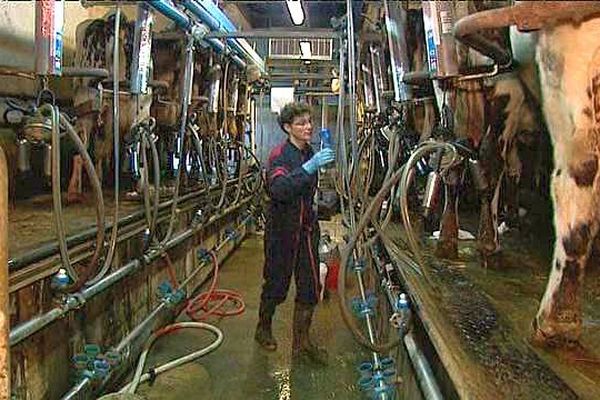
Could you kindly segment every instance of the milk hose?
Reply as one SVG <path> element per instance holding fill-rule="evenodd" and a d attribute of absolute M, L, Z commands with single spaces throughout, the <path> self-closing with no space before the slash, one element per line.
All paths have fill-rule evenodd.
<path fill-rule="evenodd" d="M 102 190 L 100 182 L 92 161 L 83 143 L 73 127 L 65 116 L 59 112 L 57 107 L 49 105 L 44 105 L 52 111 L 52 182 L 53 210 L 58 238 L 62 264 L 74 283 L 62 290 L 70 292 L 79 290 L 96 271 L 104 244 L 105 232 L 105 210 Z M 65 127 L 68 135 L 74 143 L 82 159 L 96 198 L 96 222 L 97 228 L 95 249 L 90 261 L 82 276 L 78 276 L 70 262 L 63 221 L 60 181 L 60 152 L 59 119 Z"/>
<path fill-rule="evenodd" d="M 148 380 L 152 377 L 192 361 L 213 351 L 223 342 L 223 332 L 215 326 L 200 322 L 181 322 L 169 325 L 154 333 L 152 335 L 147 342 L 140 356 L 134 376 L 133 380 L 121 389 L 119 393 L 135 393 L 139 384 Z M 143 373 L 144 368 L 149 351 L 156 340 L 162 336 L 187 328 L 206 330 L 214 333 L 216 337 L 215 341 L 208 346 L 184 356 L 168 362 L 152 369 L 152 373 Z"/>

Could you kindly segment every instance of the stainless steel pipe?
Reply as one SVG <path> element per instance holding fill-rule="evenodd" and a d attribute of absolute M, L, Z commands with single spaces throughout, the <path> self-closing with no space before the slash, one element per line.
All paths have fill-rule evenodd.
<path fill-rule="evenodd" d="M 64 304 L 13 328 L 10 333 L 10 346 L 15 345 L 71 311 L 80 307 L 83 303 L 137 270 L 143 266 L 151 263 L 161 257 L 163 250 L 167 250 L 180 244 L 191 237 L 197 232 L 203 228 L 210 225 L 233 211 L 248 203 L 252 199 L 252 195 L 236 205 L 227 208 L 219 214 L 213 216 L 204 224 L 194 228 L 187 229 L 167 242 L 164 246 L 162 250 L 152 250 L 145 254 L 139 259 L 133 260 L 118 270 L 108 275 L 93 285 L 86 288 L 75 294 L 68 296 Z"/>
<path fill-rule="evenodd" d="M 119 343 L 114 350 L 121 353 L 128 349 L 132 342 L 145 332 L 152 333 L 147 331 L 152 325 L 157 317 L 165 310 L 171 310 L 164 301 L 153 309 L 151 313 L 124 338 Z M 88 387 L 91 382 L 90 378 L 84 378 L 68 392 L 63 396 L 62 400 L 80 399 L 80 392 Z M 204 261 L 181 283 L 181 287 L 186 287 L 194 276 L 210 262 Z M 234 239 L 229 235 L 215 247 L 214 251 L 218 252 L 228 243 Z M 101 391 L 110 380 L 114 373 L 114 369 L 103 381 L 99 387 Z M 247 223 L 249 217 L 247 217 L 235 228 L 238 230 Z"/>
<path fill-rule="evenodd" d="M 428 361 L 420 349 L 417 345 L 411 332 L 409 332 L 404 336 L 403 341 L 413 367 L 417 376 L 417 381 L 426 400 L 443 400 L 444 398 L 436 381 Z"/>

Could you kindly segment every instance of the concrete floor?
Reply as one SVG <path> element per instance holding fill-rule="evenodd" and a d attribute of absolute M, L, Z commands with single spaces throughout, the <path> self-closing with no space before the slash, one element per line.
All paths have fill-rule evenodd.
<path fill-rule="evenodd" d="M 348 400 L 365 398 L 356 385 L 359 375 L 357 368 L 360 362 L 368 359 L 368 354 L 358 347 L 343 323 L 335 296 L 325 300 L 318 308 L 313 325 L 313 337 L 329 349 L 330 367 L 293 363 L 291 359 L 291 338 L 294 288 L 290 289 L 287 301 L 277 309 L 274 325 L 274 332 L 279 344 L 277 352 L 270 353 L 261 349 L 253 339 L 256 322 L 262 278 L 263 254 L 261 237 L 253 236 L 246 240 L 223 266 L 219 281 L 219 288 L 234 289 L 242 293 L 246 303 L 246 312 L 239 316 L 207 321 L 215 324 L 223 331 L 225 338 L 220 348 L 208 355 L 184 366 L 160 375 L 152 386 L 142 383 L 137 393 L 149 399 L 279 399 L 339 399 Z M 153 348 L 146 366 L 155 366 L 204 346 L 212 340 L 212 335 L 206 332 L 189 330 L 161 338 Z"/>

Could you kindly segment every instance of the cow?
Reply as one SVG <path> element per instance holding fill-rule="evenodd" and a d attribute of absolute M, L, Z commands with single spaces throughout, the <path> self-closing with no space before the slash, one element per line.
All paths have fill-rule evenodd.
<path fill-rule="evenodd" d="M 522 162 L 519 157 L 517 143 L 521 140 L 537 141 L 545 129 L 542 123 L 537 99 L 524 83 L 518 72 L 514 71 L 486 81 L 485 96 L 485 131 L 479 149 L 479 161 L 487 185 L 480 193 L 481 210 L 478 237 L 478 248 L 485 260 L 500 250 L 499 237 L 499 223 L 500 201 L 499 196 L 503 186 L 506 205 L 506 226 L 513 228 L 518 226 L 519 195 L 518 197 L 520 180 L 522 173 Z"/>
<path fill-rule="evenodd" d="M 94 81 L 89 78 L 79 78 L 74 80 L 74 105 L 77 118 L 75 126 L 84 143 L 88 146 L 92 135 L 95 142 L 94 147 L 96 171 L 101 181 L 103 180 L 103 171 L 106 164 L 112 159 L 113 149 L 113 101 L 112 92 L 104 93 L 102 87 L 90 85 Z M 113 71 L 113 50 L 115 37 L 114 26 L 115 14 L 111 13 L 103 18 L 83 21 L 76 27 L 76 43 L 75 66 L 82 68 L 102 68 Z M 119 134 L 121 138 L 125 136 L 134 124 L 149 117 L 152 100 L 151 90 L 146 94 L 140 95 L 138 102 L 126 91 L 132 63 L 134 34 L 134 24 L 122 15 L 119 36 L 119 79 L 121 87 L 119 95 L 120 112 L 119 127 Z M 82 164 L 80 156 L 74 156 L 73 168 L 67 195 L 67 202 L 77 202 L 82 200 L 81 178 Z M 120 166 L 115 165 L 113 169 L 117 170 Z"/>
<path fill-rule="evenodd" d="M 550 276 L 534 322 L 535 340 L 545 344 L 556 345 L 577 343 L 581 335 L 582 323 L 581 293 L 585 269 L 591 250 L 593 241 L 600 227 L 600 177 L 598 173 L 600 158 L 600 15 L 578 23 L 565 23 L 541 29 L 535 44 L 535 60 L 538 66 L 543 113 L 553 145 L 554 169 L 551 179 L 551 195 L 554 207 L 554 222 L 556 238 Z M 524 35 L 514 34 L 515 41 L 522 39 Z"/>
<path fill-rule="evenodd" d="M 518 140 L 529 137 L 528 141 L 537 140 L 543 129 L 537 109 L 535 99 L 518 74 L 511 73 L 492 78 L 481 77 L 469 80 L 458 79 L 435 85 L 438 109 L 442 107 L 441 98 L 446 97 L 446 103 L 453 112 L 449 119 L 451 129 L 455 139 L 466 139 L 472 148 L 472 157 L 478 156 L 481 169 L 470 169 L 470 173 L 482 173 L 482 177 L 473 177 L 472 182 L 486 182 L 485 187 L 477 188 L 480 204 L 480 218 L 478 234 L 478 247 L 485 261 L 499 250 L 498 225 L 501 192 L 507 211 L 507 222 L 512 226 L 518 225 L 518 192 L 522 168 L 517 149 Z M 464 173 L 463 164 L 450 169 L 444 176 L 445 202 L 440 224 L 440 238 L 436 250 L 436 256 L 453 259 L 458 257 L 458 235 L 459 221 L 457 212 L 460 192 Z M 460 70 L 464 71 L 487 62 L 480 54 L 459 43 L 456 50 Z M 503 2 L 459 2 L 454 5 L 457 19 L 474 12 L 497 7 Z M 506 30 L 496 30 L 488 32 L 488 38 L 503 46 L 508 46 L 508 39 Z M 424 35 L 422 39 L 416 43 L 424 43 Z M 447 92 L 442 94 L 442 86 Z"/>

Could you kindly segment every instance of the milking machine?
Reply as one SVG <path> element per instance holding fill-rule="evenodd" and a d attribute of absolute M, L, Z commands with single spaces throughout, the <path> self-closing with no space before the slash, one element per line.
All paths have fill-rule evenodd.
<path fill-rule="evenodd" d="M 27 172 L 31 170 L 30 156 L 30 148 L 41 148 L 43 152 L 43 174 L 51 180 L 54 218 L 63 270 L 69 277 L 55 280 L 55 288 L 65 292 L 76 291 L 96 275 L 104 245 L 104 202 L 99 180 L 92 161 L 85 146 L 72 125 L 72 120 L 59 110 L 56 104 L 55 95 L 49 87 L 49 77 L 54 76 L 77 77 L 85 76 L 100 79 L 106 78 L 107 74 L 105 70 L 81 70 L 69 68 L 62 68 L 62 35 L 64 19 L 64 1 L 41 1 L 36 3 L 35 72 L 40 84 L 40 88 L 35 104 L 27 109 L 11 103 L 6 103 L 23 113 L 22 129 L 17 138 L 18 158 L 18 168 L 20 172 Z M 81 157 L 95 195 L 97 232 L 95 248 L 90 261 L 86 267 L 76 271 L 70 258 L 67 244 L 62 211 L 61 188 L 61 139 L 65 137 L 69 137 Z"/>
<path fill-rule="evenodd" d="M 140 121 L 141 101 L 141 96 L 150 96 L 149 89 L 151 74 L 151 57 L 153 14 L 146 4 L 139 4 L 137 8 L 137 14 L 134 31 L 134 38 L 133 53 L 140 56 L 132 58 L 130 82 L 130 92 L 135 103 L 136 116 L 135 121 L 125 138 L 124 145 L 127 150 L 129 170 L 135 187 L 129 197 L 138 197 L 140 189 L 143 193 L 144 203 L 148 206 L 149 182 L 149 174 L 150 166 L 142 161 L 148 157 L 142 153 L 147 150 L 151 150 L 153 155 L 157 150 L 155 144 L 158 138 L 154 133 L 156 122 L 151 118 Z M 159 190 L 160 180 L 160 169 L 153 168 L 155 192 Z M 158 202 L 156 195 L 154 201 L 155 212 L 157 212 Z M 150 229 L 152 236 L 154 229 Z"/>

